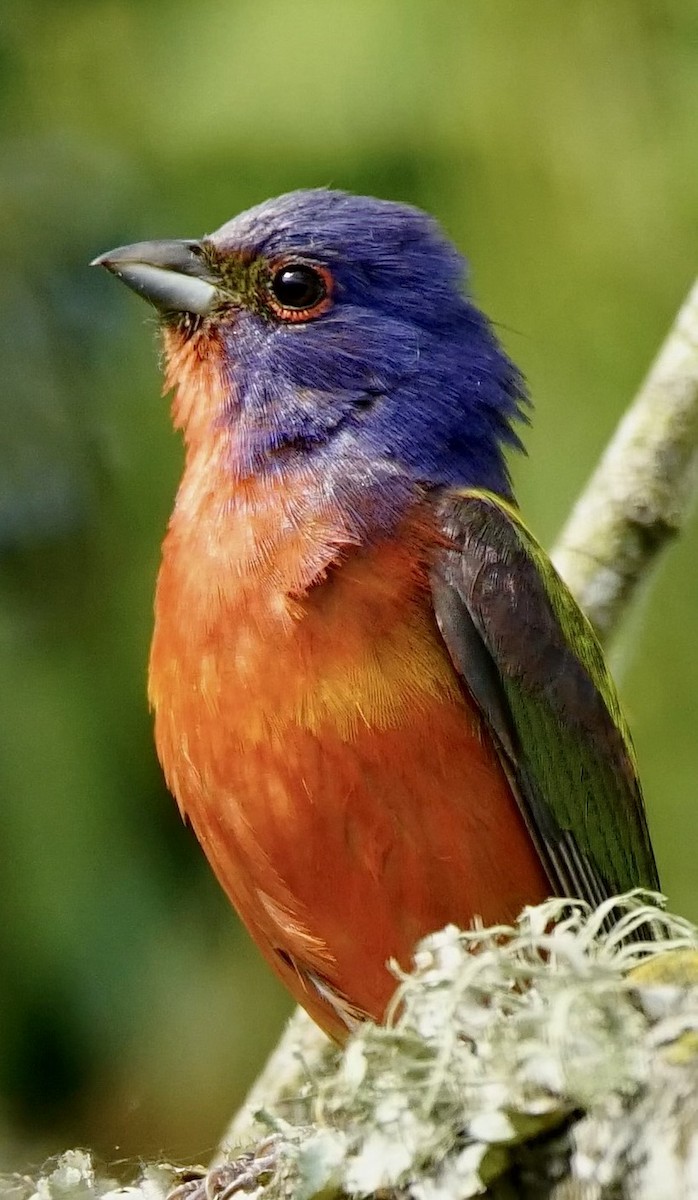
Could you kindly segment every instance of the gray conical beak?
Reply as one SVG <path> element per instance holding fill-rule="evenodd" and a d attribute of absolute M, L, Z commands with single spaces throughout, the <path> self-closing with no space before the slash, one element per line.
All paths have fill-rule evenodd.
<path fill-rule="evenodd" d="M 165 313 L 188 312 L 203 315 L 211 310 L 219 294 L 217 284 L 202 254 L 201 242 L 185 240 L 157 240 L 138 243 L 109 251 L 93 260 L 90 265 L 103 267 L 119 278 L 129 287 Z"/>

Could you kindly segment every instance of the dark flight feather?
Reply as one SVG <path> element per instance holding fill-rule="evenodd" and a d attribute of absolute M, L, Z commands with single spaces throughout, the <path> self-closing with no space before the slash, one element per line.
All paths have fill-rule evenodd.
<path fill-rule="evenodd" d="M 455 547 L 433 572 L 432 587 L 437 621 L 453 661 L 493 733 L 526 822 L 543 861 L 554 893 L 583 899 L 593 904 L 637 886 L 658 890 L 659 885 L 630 736 L 595 633 L 551 563 L 521 521 L 514 507 L 491 493 L 473 490 L 449 494 L 443 504 L 444 526 Z"/>

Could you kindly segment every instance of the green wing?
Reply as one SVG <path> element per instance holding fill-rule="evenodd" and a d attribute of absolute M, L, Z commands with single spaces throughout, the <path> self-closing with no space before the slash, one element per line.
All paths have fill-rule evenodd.
<path fill-rule="evenodd" d="M 630 735 L 596 635 L 551 563 L 510 504 L 489 492 L 469 491 L 449 495 L 442 507 L 444 527 L 455 547 L 433 571 L 432 584 L 436 619 L 455 666 L 490 726 L 525 819 L 549 875 L 552 892 L 599 903 L 607 897 L 640 885 L 657 890 L 659 885 Z"/>

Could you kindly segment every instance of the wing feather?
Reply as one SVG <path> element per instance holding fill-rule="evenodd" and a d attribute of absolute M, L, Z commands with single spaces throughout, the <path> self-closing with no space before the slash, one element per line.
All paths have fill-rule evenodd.
<path fill-rule="evenodd" d="M 495 495 L 473 490 L 450 495 L 443 501 L 443 524 L 454 549 L 447 551 L 431 576 L 436 618 L 455 667 L 488 722 L 523 814 L 546 869 L 554 892 L 598 904 L 606 898 L 636 886 L 659 888 L 633 749 L 614 686 L 594 631 L 547 557 L 510 504 Z"/>

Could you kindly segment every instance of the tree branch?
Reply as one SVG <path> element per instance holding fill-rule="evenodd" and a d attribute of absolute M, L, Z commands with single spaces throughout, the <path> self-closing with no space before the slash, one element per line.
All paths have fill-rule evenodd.
<path fill-rule="evenodd" d="M 698 986 L 698 941 L 695 927 L 656 908 L 653 896 L 636 892 L 598 907 L 558 899 L 524 910 L 515 926 L 461 932 L 452 926 L 427 937 L 416 948 L 412 973 L 398 974 L 396 998 L 386 1025 L 361 1024 L 333 1069 L 299 1091 L 293 1125 L 272 1114 L 265 1139 L 208 1171 L 177 1172 L 167 1165 L 149 1166 L 128 1192 L 130 1200 L 284 1200 L 345 1200 L 349 1197 L 405 1196 L 412 1200 L 467 1200 L 484 1194 L 494 1200 L 516 1196 L 538 1200 L 652 1200 L 662 1197 L 698 1199 Z M 7 1200 L 124 1200 L 111 1182 L 96 1177 L 90 1158 L 73 1150 L 41 1179 L 0 1180 L 0 1195 Z M 650 921 L 658 936 L 651 959 L 631 936 Z M 610 909 L 617 921 L 607 929 Z"/>
<path fill-rule="evenodd" d="M 695 502 L 698 478 L 698 281 L 693 287 L 633 404 L 627 411 L 558 539 L 552 555 L 555 565 L 602 638 L 605 642 L 617 627 L 639 584 L 644 581 L 662 548 L 683 528 Z"/>

